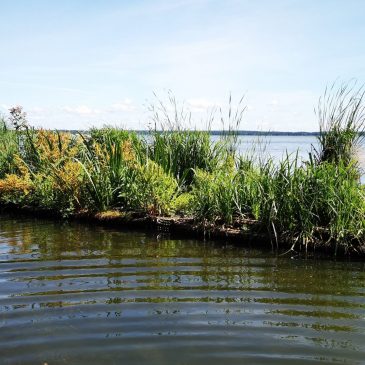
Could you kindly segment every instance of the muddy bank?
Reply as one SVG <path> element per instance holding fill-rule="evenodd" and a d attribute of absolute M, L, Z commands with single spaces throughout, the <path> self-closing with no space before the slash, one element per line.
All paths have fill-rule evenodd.
<path fill-rule="evenodd" d="M 278 254 L 284 254 L 296 257 L 312 257 L 365 259 L 365 246 L 354 246 L 344 247 L 333 242 L 318 241 L 315 246 L 311 244 L 306 245 L 298 243 L 294 244 L 289 240 L 281 240 L 277 242 L 273 236 L 256 221 L 247 219 L 241 221 L 239 227 L 198 222 L 194 218 L 177 216 L 166 217 L 149 215 L 137 212 L 123 212 L 114 210 L 104 212 L 94 213 L 83 211 L 67 217 L 67 220 L 82 222 L 86 224 L 95 224 L 107 227 L 145 231 L 168 236 L 172 238 L 194 238 L 204 240 L 218 240 L 248 247 L 265 248 L 274 251 Z M 20 207 L 12 204 L 0 206 L 0 214 L 10 214 L 15 216 L 24 215 L 39 218 L 66 220 L 58 212 L 45 209 L 39 209 L 28 206 Z"/>

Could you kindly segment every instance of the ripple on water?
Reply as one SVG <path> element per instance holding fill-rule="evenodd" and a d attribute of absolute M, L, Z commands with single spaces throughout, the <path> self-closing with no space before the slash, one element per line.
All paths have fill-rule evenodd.
<path fill-rule="evenodd" d="M 270 253 L 199 241 L 160 239 L 139 233 L 117 231 L 81 225 L 1 217 L 0 226 L 0 347 L 1 363 L 8 364 L 72 364 L 126 363 L 131 364 L 220 364 L 224 363 L 241 364 L 322 364 L 329 363 L 362 364 L 365 357 L 365 333 L 364 264 L 358 263 L 323 261 L 306 261 L 277 258 Z"/>

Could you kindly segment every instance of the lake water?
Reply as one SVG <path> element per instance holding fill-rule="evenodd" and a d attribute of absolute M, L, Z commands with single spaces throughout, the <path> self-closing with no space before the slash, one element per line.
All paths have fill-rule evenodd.
<path fill-rule="evenodd" d="M 293 159 L 297 153 L 300 161 L 308 161 L 309 157 L 308 155 L 313 149 L 318 149 L 318 142 L 316 136 L 239 136 L 237 141 L 238 151 L 240 154 L 258 157 L 265 159 L 268 157 L 272 157 L 274 161 L 278 161 L 288 154 Z M 357 157 L 359 161 L 359 165 L 362 171 L 361 183 L 365 184 L 365 139 L 357 149 Z M 212 140 L 218 140 L 218 136 L 212 136 Z"/>
<path fill-rule="evenodd" d="M 238 136 L 238 149 L 240 153 L 251 153 L 269 155 L 276 159 L 280 159 L 287 153 L 294 156 L 297 152 L 302 159 L 308 159 L 308 154 L 311 150 L 312 146 L 317 147 L 318 144 L 315 136 Z M 214 136 L 213 138 L 218 138 Z"/>
<path fill-rule="evenodd" d="M 297 135 L 268 136 L 248 135 L 241 135 L 237 137 L 237 149 L 239 154 L 251 156 L 265 160 L 269 157 L 272 157 L 274 161 L 278 161 L 288 154 L 293 159 L 297 153 L 300 161 L 308 161 L 309 155 L 313 148 L 318 149 L 318 144 L 317 137 L 312 135 L 297 136 Z M 365 171 L 365 138 L 357 152 L 357 153 L 361 168 Z M 218 141 L 221 137 L 218 135 L 212 135 L 211 138 L 213 142 Z M 148 135 L 142 135 L 150 143 L 152 138 Z"/>
<path fill-rule="evenodd" d="M 341 262 L 292 259 L 288 257 L 277 257 L 271 252 L 219 243 L 190 240 L 174 240 L 164 237 L 135 232 L 125 232 L 93 226 L 0 216 L 0 364 L 7 364 L 132 364 L 210 364 L 365 364 L 365 264 L 361 262 Z"/>

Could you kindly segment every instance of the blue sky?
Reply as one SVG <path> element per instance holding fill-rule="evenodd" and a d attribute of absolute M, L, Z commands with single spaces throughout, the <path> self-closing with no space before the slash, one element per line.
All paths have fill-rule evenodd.
<path fill-rule="evenodd" d="M 0 0 L 0 111 L 5 114 L 9 107 L 18 104 L 23 106 L 33 124 L 53 128 L 84 128 L 107 123 L 136 129 L 147 128 L 151 116 L 147 105 L 155 102 L 154 92 L 164 101 L 169 90 L 192 111 L 194 125 L 203 129 L 207 113 L 215 106 L 225 108 L 230 92 L 236 101 L 244 94 L 247 107 L 241 128 L 267 130 L 317 130 L 317 124 L 313 109 L 326 85 L 337 79 L 344 80 L 355 78 L 361 83 L 365 82 L 365 23 L 363 19 L 365 11 L 365 1 L 337 0 L 214 1 L 210 0 L 122 1 L 74 0 L 70 1 Z M 220 128 L 218 117 L 213 128 Z"/>

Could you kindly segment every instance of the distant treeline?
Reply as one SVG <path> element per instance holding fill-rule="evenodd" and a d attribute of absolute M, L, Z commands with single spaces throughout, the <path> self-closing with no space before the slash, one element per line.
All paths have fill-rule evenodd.
<path fill-rule="evenodd" d="M 219 130 L 212 130 L 203 132 L 208 132 L 212 135 L 217 136 L 221 136 L 225 134 L 233 134 L 241 136 L 319 136 L 321 132 L 308 132 L 300 131 L 296 132 L 282 131 L 262 131 L 248 130 L 250 131 L 244 130 L 225 131 Z M 142 135 L 146 135 L 150 134 L 156 131 L 144 130 L 132 130 L 130 131 Z M 67 132 L 72 134 L 83 133 L 88 133 L 84 130 L 59 130 L 62 132 Z M 167 131 L 163 131 L 164 133 L 169 132 Z"/>

